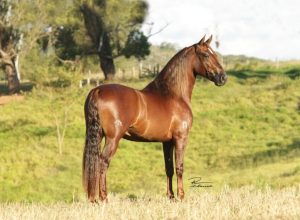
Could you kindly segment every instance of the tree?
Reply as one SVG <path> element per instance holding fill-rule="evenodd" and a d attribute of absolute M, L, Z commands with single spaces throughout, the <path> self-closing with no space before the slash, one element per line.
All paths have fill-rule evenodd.
<path fill-rule="evenodd" d="M 97 54 L 100 61 L 100 66 L 104 74 L 106 79 L 111 79 L 115 74 L 115 69 L 114 60 L 115 58 L 123 55 L 128 58 L 134 56 L 140 60 L 150 53 L 150 45 L 146 36 L 140 30 L 141 26 L 143 23 L 148 10 L 148 4 L 142 0 L 112 0 L 108 1 L 104 0 L 95 0 L 93 1 L 84 1 L 80 6 L 80 10 L 83 16 L 85 26 L 87 33 L 91 40 L 93 49 L 88 52 L 88 54 Z"/>
<path fill-rule="evenodd" d="M 14 93 L 18 91 L 20 83 L 19 63 L 19 59 L 22 65 L 22 74 L 25 75 L 29 73 L 34 78 L 40 78 L 42 63 L 50 63 L 55 55 L 51 54 L 47 54 L 41 57 L 41 51 L 47 48 L 51 48 L 56 41 L 58 29 L 66 24 L 73 23 L 74 19 L 72 19 L 71 12 L 74 12 L 73 8 L 74 4 L 72 0 L 63 1 L 59 0 L 54 0 L 50 1 L 46 0 L 28 0 L 24 1 L 18 0 L 0 0 L 0 63 L 8 79 L 9 93 Z M 52 65 L 56 65 L 52 61 Z"/>
<path fill-rule="evenodd" d="M 150 53 L 148 39 L 140 30 L 148 10 L 148 4 L 143 0 L 63 0 L 28 0 L 24 1 L 18 0 L 0 0 L 0 63 L 8 79 L 9 89 L 10 93 L 18 92 L 19 88 L 20 74 L 18 70 L 18 63 L 20 63 L 22 68 L 22 76 L 38 81 L 45 78 L 49 79 L 53 76 L 56 77 L 56 72 L 52 69 L 57 67 L 58 61 L 61 63 L 76 63 L 73 60 L 81 56 L 95 55 L 99 56 L 100 66 L 104 73 L 106 79 L 112 78 L 115 73 L 114 59 L 119 56 L 129 57 L 133 56 L 140 60 Z"/>
<path fill-rule="evenodd" d="M 21 32 L 11 24 L 12 8 L 13 6 L 9 0 L 5 0 L 0 2 L 0 63 L 4 71 L 8 81 L 8 85 L 9 93 L 11 94 L 15 93 L 19 91 L 20 83 L 20 75 L 18 69 L 18 52 L 19 52 L 23 36 Z"/>

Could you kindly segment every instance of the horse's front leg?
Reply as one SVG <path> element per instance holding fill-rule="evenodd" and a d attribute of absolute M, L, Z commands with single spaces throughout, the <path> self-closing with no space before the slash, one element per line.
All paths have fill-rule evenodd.
<path fill-rule="evenodd" d="M 167 142 L 163 142 L 163 148 L 165 165 L 165 169 L 167 177 L 167 196 L 171 199 L 175 198 L 174 197 L 174 195 L 172 187 L 172 178 L 174 173 L 173 156 L 173 147 L 174 149 L 173 142 L 171 141 Z"/>
<path fill-rule="evenodd" d="M 177 195 L 181 201 L 184 197 L 183 180 L 184 161 L 184 152 L 187 141 L 187 135 L 179 135 L 173 139 L 175 139 L 175 156 L 176 166 L 177 184 Z"/>

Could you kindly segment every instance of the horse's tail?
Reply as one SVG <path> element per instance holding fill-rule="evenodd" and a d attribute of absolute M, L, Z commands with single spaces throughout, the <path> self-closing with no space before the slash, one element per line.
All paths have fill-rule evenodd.
<path fill-rule="evenodd" d="M 84 150 L 83 157 L 83 185 L 88 197 L 90 201 L 94 202 L 99 191 L 100 167 L 100 154 L 99 147 L 102 137 L 103 137 L 101 124 L 100 123 L 100 119 L 96 102 L 93 95 L 95 90 L 92 90 L 89 94 L 85 102 L 84 111 L 85 111 L 86 129 L 86 137 Z"/>

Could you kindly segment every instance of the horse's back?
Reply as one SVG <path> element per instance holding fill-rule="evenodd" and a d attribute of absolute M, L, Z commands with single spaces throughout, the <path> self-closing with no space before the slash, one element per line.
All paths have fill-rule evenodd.
<path fill-rule="evenodd" d="M 107 101 L 111 102 L 112 100 L 116 101 L 121 100 L 122 102 L 117 104 L 126 105 L 133 104 L 132 101 L 136 101 L 137 94 L 136 96 L 136 94 L 137 90 L 134 89 L 123 85 L 117 84 L 105 84 L 97 87 L 94 89 L 98 91 L 97 92 L 101 101 Z M 126 99 L 128 100 L 123 100 Z M 128 102 L 123 102 L 126 101 Z"/>

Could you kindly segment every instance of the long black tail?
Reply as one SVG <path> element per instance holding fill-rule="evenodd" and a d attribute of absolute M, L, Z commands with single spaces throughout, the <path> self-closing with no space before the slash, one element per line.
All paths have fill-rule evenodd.
<path fill-rule="evenodd" d="M 100 153 L 99 146 L 103 135 L 101 126 L 100 121 L 96 100 L 93 99 L 95 90 L 92 90 L 89 94 L 85 102 L 85 108 L 84 106 L 86 125 L 86 135 L 85 146 L 83 156 L 83 185 L 86 192 L 89 200 L 93 202 L 96 201 L 97 195 L 99 191 L 100 167 Z"/>

